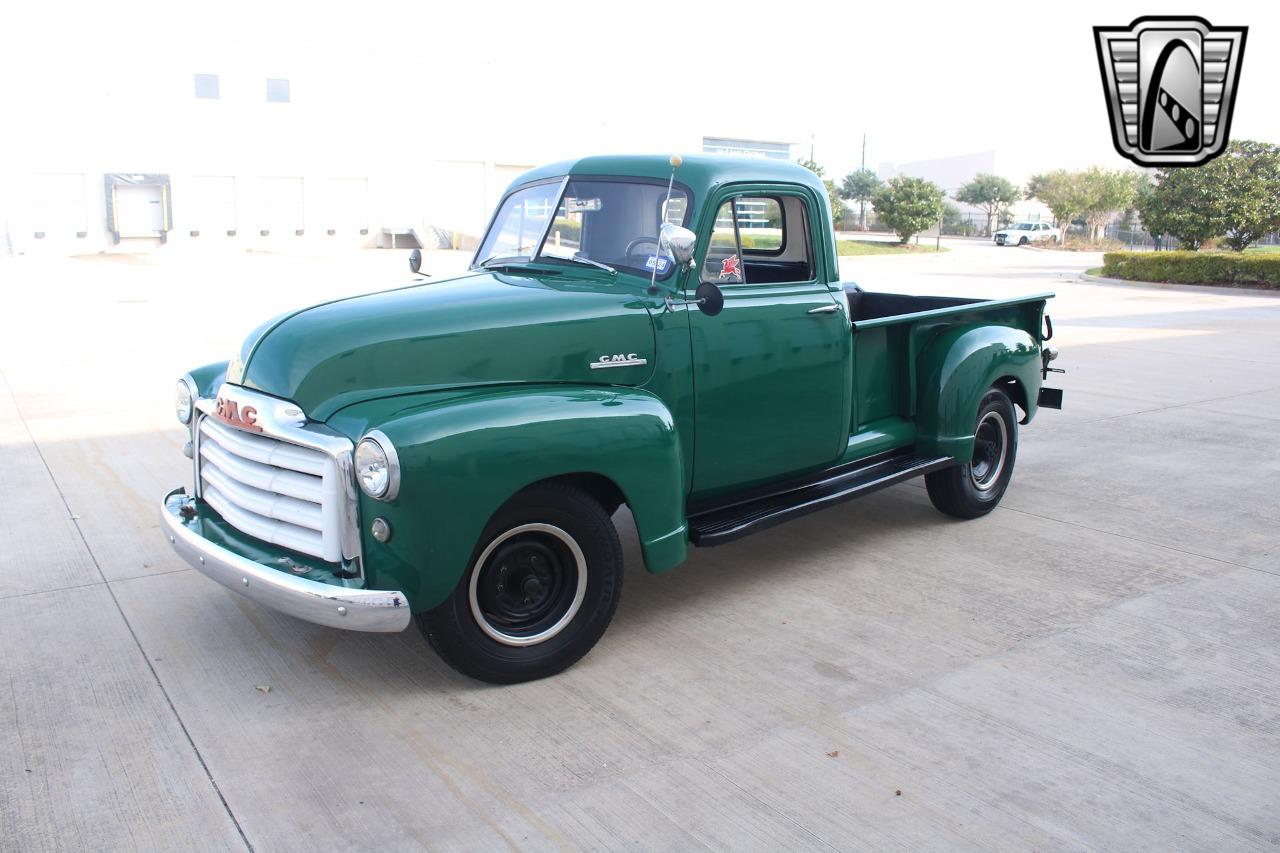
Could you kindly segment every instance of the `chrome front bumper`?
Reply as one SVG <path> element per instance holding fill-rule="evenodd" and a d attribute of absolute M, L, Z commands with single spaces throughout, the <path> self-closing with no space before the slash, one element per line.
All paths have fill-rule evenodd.
<path fill-rule="evenodd" d="M 222 585 L 263 605 L 307 621 L 335 628 L 371 632 L 399 632 L 408 626 L 411 616 L 406 596 L 398 591 L 352 589 L 293 576 L 241 556 L 206 539 L 181 516 L 181 508 L 191 500 L 181 488 L 167 495 L 160 509 L 162 529 L 177 553 L 199 571 Z"/>

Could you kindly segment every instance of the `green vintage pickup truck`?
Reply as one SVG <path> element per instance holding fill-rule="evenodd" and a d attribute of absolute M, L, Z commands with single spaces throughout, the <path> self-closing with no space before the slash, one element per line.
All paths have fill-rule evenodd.
<path fill-rule="evenodd" d="M 685 561 L 690 546 L 716 546 L 801 515 L 923 474 L 933 504 L 953 517 L 978 518 L 999 503 L 1013 473 L 1019 429 L 1043 406 L 1061 408 L 1061 392 L 1041 387 L 1049 368 L 1047 294 L 990 301 L 873 293 L 840 282 L 826 192 L 813 174 L 793 164 L 744 158 L 591 157 L 532 170 L 506 191 L 466 274 L 444 281 L 418 275 L 407 286 L 312 306 L 269 321 L 250 333 L 233 359 L 189 371 L 177 384 L 176 415 L 189 431 L 193 485 L 165 496 L 161 527 L 178 553 L 208 577 L 262 604 L 322 625 L 365 631 L 400 631 L 416 620 L 437 652 L 459 671 L 488 682 L 516 682 L 554 674 L 581 658 L 600 639 L 620 600 L 624 560 L 611 516 L 625 503 L 633 515 L 647 571 L 665 573 Z"/>

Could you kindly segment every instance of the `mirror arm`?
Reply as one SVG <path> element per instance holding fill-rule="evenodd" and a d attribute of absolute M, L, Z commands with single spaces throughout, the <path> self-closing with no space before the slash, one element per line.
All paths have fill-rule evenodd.
<path fill-rule="evenodd" d="M 700 306 L 706 303 L 706 299 L 702 298 L 691 300 L 675 300 L 669 295 L 664 298 L 664 313 L 673 313 L 675 306 Z"/>

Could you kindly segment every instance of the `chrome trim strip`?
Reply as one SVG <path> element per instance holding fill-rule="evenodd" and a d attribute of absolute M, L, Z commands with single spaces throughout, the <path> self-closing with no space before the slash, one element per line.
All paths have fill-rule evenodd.
<path fill-rule="evenodd" d="M 216 397 L 236 402 L 242 412 L 246 403 L 256 409 L 256 425 L 260 427 L 263 435 L 324 452 L 333 460 L 338 470 L 344 498 L 339 508 L 341 516 L 340 543 L 344 560 L 354 563 L 357 576 L 363 578 L 362 546 L 359 527 L 357 490 L 353 460 L 354 442 L 321 423 L 310 422 L 301 408 L 292 402 L 224 382 L 217 392 Z M 197 402 L 197 408 L 207 416 L 215 417 L 216 398 L 204 398 Z M 242 426 L 218 418 L 220 424 L 243 430 Z"/>
<path fill-rule="evenodd" d="M 191 374 L 187 373 L 183 377 L 189 384 L 192 389 L 192 416 L 189 422 L 183 426 L 188 429 L 192 450 L 192 494 L 199 498 L 201 494 L 199 463 L 199 422 L 203 416 L 202 401 L 198 386 Z"/>
<path fill-rule="evenodd" d="M 407 598 L 399 591 L 346 588 L 305 579 L 272 569 L 212 543 L 186 525 L 180 515 L 180 509 L 191 500 L 181 488 L 167 494 L 160 508 L 161 525 L 174 550 L 194 568 L 225 587 L 265 606 L 313 623 L 341 629 L 371 632 L 398 632 L 404 630 L 412 620 Z"/>

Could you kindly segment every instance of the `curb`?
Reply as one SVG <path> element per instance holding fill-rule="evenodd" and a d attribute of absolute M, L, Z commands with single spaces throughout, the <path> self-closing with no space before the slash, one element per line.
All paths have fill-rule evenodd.
<path fill-rule="evenodd" d="M 1129 287 L 1142 287 L 1155 289 L 1208 294 L 1219 294 L 1225 292 L 1235 294 L 1244 294 L 1275 298 L 1280 298 L 1280 291 L 1269 288 L 1260 288 L 1229 284 L 1217 285 L 1194 285 L 1175 283 L 1138 281 L 1097 276 L 1082 272 L 1078 275 L 1082 281 L 1096 284 Z"/>

